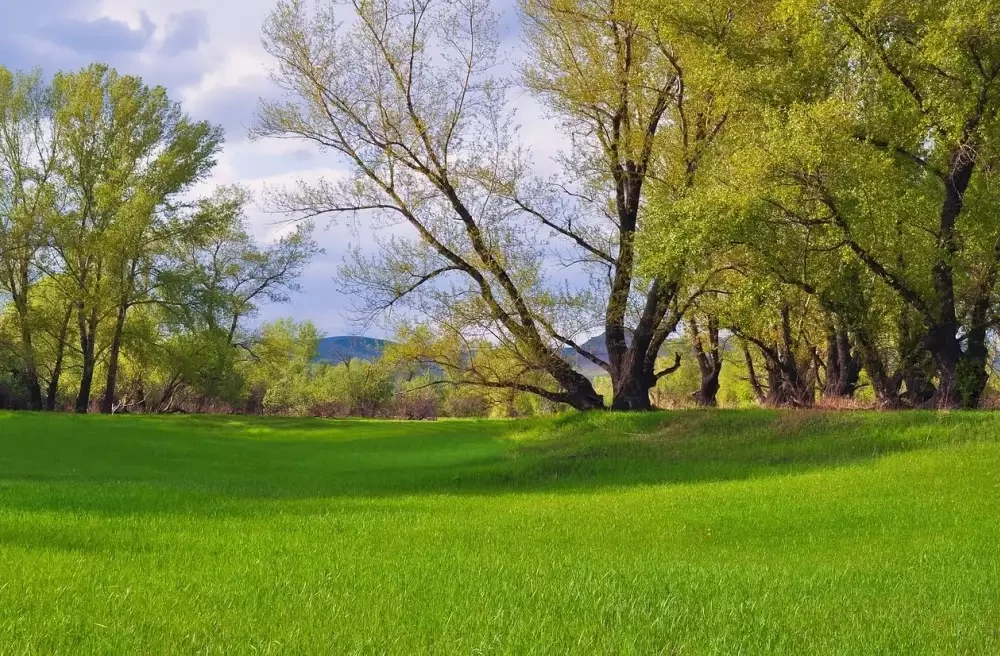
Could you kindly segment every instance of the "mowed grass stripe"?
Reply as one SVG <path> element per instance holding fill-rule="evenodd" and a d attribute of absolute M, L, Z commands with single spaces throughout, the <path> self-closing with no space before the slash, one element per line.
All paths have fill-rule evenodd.
<path fill-rule="evenodd" d="M 996 653 L 1000 648 L 1000 575 L 997 555 L 1000 464 L 999 418 L 986 414 L 809 414 L 754 411 L 579 416 L 532 421 L 346 422 L 216 417 L 93 417 L 0 414 L 0 653 L 761 653 Z"/>

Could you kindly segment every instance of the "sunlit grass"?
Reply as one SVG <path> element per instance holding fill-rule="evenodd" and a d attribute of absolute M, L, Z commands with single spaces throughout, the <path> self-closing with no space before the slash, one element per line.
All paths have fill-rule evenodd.
<path fill-rule="evenodd" d="M 573 416 L 539 421 L 339 422 L 281 419 L 0 415 L 0 653 L 566 653 L 997 653 L 1000 649 L 1000 418 L 990 414 L 815 414 L 742 411 L 732 412 Z"/>

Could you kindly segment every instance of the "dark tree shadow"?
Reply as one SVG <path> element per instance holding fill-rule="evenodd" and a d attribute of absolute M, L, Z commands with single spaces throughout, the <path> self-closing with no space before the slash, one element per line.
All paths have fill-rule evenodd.
<path fill-rule="evenodd" d="M 480 495 L 538 492 L 574 493 L 605 488 L 734 480 L 791 474 L 873 460 L 892 453 L 945 447 L 955 443 L 995 439 L 997 423 L 989 413 L 860 413 L 753 411 L 689 411 L 647 414 L 574 414 L 552 419 L 521 421 L 455 421 L 417 422 L 339 421 L 234 417 L 88 417 L 23 414 L 0 415 L 0 505 L 31 510 L 71 510 L 100 513 L 170 513 L 193 514 L 243 512 L 247 502 L 322 499 L 382 499 L 430 494 Z M 340 509 L 349 513 L 351 504 L 341 502 Z"/>

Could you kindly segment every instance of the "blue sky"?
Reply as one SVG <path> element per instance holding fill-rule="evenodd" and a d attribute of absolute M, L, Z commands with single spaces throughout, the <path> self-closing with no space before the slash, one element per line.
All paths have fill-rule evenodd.
<path fill-rule="evenodd" d="M 213 179 L 206 187 L 237 182 L 259 194 L 264 188 L 335 174 L 343 164 L 335 158 L 291 142 L 249 142 L 246 134 L 259 97 L 272 93 L 267 76 L 268 60 L 259 43 L 260 27 L 277 0 L 32 0 L 28 2 L 0 1 L 0 63 L 15 69 L 41 68 L 45 74 L 77 68 L 92 61 L 104 61 L 122 71 L 141 75 L 150 83 L 163 84 L 192 116 L 224 126 L 228 142 Z M 344 313 L 350 302 L 339 293 L 333 276 L 348 245 L 358 239 L 349 230 L 317 224 L 317 240 L 327 251 L 312 263 L 302 280 L 303 290 L 289 305 L 265 308 L 261 320 L 285 315 L 314 321 L 322 331 L 332 335 L 357 332 Z M 248 214 L 259 239 L 273 239 L 280 228 L 275 217 L 254 209 Z M 507 38 L 515 38 L 514 0 L 495 0 Z M 527 107 L 524 137 L 544 133 L 537 108 Z"/>

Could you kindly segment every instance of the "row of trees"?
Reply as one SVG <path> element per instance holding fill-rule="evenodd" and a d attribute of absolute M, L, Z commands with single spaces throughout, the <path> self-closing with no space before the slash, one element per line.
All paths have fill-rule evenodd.
<path fill-rule="evenodd" d="M 1000 57 L 1000 5 L 959 1 L 779 0 L 662 3 L 651 0 L 520 0 L 524 58 L 513 80 L 500 76 L 496 19 L 487 0 L 379 0 L 345 3 L 347 22 L 302 0 L 281 2 L 263 29 L 265 46 L 275 59 L 274 78 L 287 97 L 260 105 L 254 136 L 305 139 L 346 161 L 350 175 L 273 194 L 272 208 L 301 217 L 358 214 L 376 232 L 377 252 L 355 251 L 339 275 L 364 318 L 391 316 L 402 324 L 400 354 L 449 385 L 533 396 L 579 408 L 647 409 L 668 378 L 698 369 L 697 403 L 715 405 L 724 368 L 741 359 L 742 377 L 760 402 L 808 406 L 817 398 L 848 399 L 866 387 L 880 406 L 978 407 L 987 391 L 995 336 L 1000 225 L 995 218 Z M 315 248 L 305 226 L 272 246 L 256 245 L 244 225 L 245 192 L 228 188 L 199 199 L 193 189 L 210 174 L 223 141 L 220 129 L 189 119 L 162 89 L 96 65 L 49 79 L 0 69 L 0 282 L 6 300 L 0 330 L 4 397 L 28 407 L 170 408 L 178 394 L 205 402 L 242 398 L 261 339 L 245 324 L 262 300 L 283 300 Z M 556 174 L 544 179 L 519 137 L 511 90 L 531 93 L 563 128 Z M 586 368 L 599 368 L 611 383 L 608 397 Z"/>
<path fill-rule="evenodd" d="M 273 245 L 261 247 L 249 236 L 242 212 L 248 197 L 238 188 L 221 189 L 209 197 L 196 197 L 193 187 L 210 174 L 223 141 L 222 129 L 188 118 L 161 87 L 148 87 L 140 80 L 97 64 L 76 72 L 58 73 L 47 81 L 38 74 L 14 73 L 0 66 L 0 290 L 7 301 L 0 316 L 0 357 L 5 365 L 0 384 L 7 405 L 49 410 L 69 406 L 82 413 L 96 405 L 103 413 L 134 405 L 160 410 L 170 408 L 178 390 L 193 390 L 205 398 L 217 398 L 232 381 L 250 330 L 245 323 L 262 300 L 282 301 L 315 248 L 306 225 Z"/>
<path fill-rule="evenodd" d="M 264 28 L 264 44 L 275 59 L 274 80 L 288 93 L 283 100 L 262 103 L 254 130 L 256 136 L 305 139 L 347 161 L 353 173 L 342 180 L 301 186 L 272 197 L 274 207 L 303 216 L 357 214 L 371 225 L 406 225 L 381 238 L 377 254 L 357 252 L 340 273 L 343 285 L 365 301 L 356 309 L 366 316 L 392 316 L 429 327 L 419 358 L 432 362 L 459 383 L 524 391 L 583 410 L 605 407 L 605 400 L 573 360 L 602 368 L 611 380 L 613 409 L 646 409 L 656 383 L 678 370 L 678 360 L 663 353 L 671 335 L 685 333 L 700 374 L 698 402 L 715 404 L 726 339 L 743 362 L 748 383 L 762 403 L 809 406 L 818 394 L 842 400 L 868 384 L 880 406 L 978 407 L 990 376 L 1000 258 L 997 186 L 1000 91 L 1000 3 L 957 0 L 740 0 L 660 2 L 656 0 L 519 0 L 525 58 L 514 80 L 500 76 L 496 19 L 487 0 L 379 0 L 346 3 L 347 21 L 299 0 L 280 2 Z M 541 102 L 563 129 L 557 174 L 543 179 L 517 135 L 514 86 Z"/>

